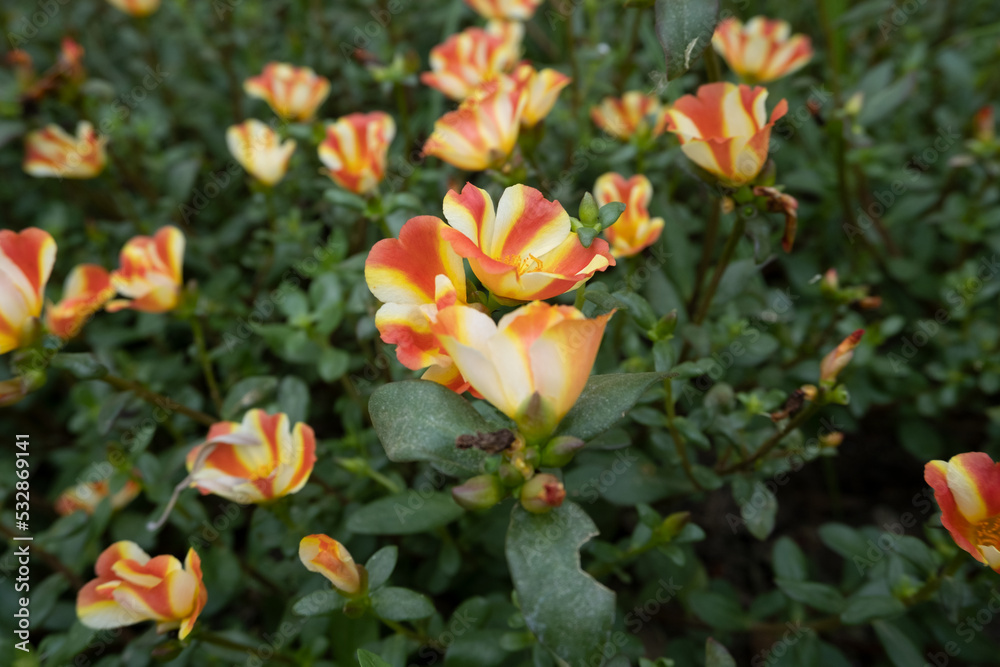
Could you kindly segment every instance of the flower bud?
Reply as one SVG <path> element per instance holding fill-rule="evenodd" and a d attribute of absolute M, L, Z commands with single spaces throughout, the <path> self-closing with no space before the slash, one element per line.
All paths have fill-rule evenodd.
<path fill-rule="evenodd" d="M 299 548 L 299 557 L 303 564 L 308 570 L 322 574 L 340 591 L 351 596 L 357 594 L 362 589 L 361 574 L 351 555 L 343 545 L 337 541 L 324 534 L 316 534 L 305 537 L 301 540 Z"/>
<path fill-rule="evenodd" d="M 823 276 L 821 284 L 821 291 L 824 293 L 836 293 L 839 289 L 839 278 L 837 270 L 834 268 L 829 268 Z"/>
<path fill-rule="evenodd" d="M 844 105 L 844 113 L 848 116 L 853 117 L 858 115 L 862 109 L 864 101 L 864 94 L 862 91 L 858 91 L 851 96 Z"/>
<path fill-rule="evenodd" d="M 827 448 L 837 448 L 843 441 L 844 437 L 844 433 L 839 431 L 835 431 L 830 433 L 819 436 L 819 442 L 822 447 Z"/>
<path fill-rule="evenodd" d="M 479 475 L 468 480 L 463 484 L 452 488 L 452 496 L 456 503 L 467 510 L 474 511 L 484 510 L 494 506 L 503 498 L 505 491 L 499 479 L 492 475 Z"/>
<path fill-rule="evenodd" d="M 585 445 L 584 441 L 578 438 L 571 436 L 560 436 L 551 440 L 545 447 L 541 456 L 540 463 L 542 467 L 562 467 L 569 463 L 574 457 L 577 451 Z"/>
<path fill-rule="evenodd" d="M 582 224 L 587 227 L 596 227 L 599 220 L 599 209 L 591 193 L 586 192 L 583 197 L 579 209 L 579 219 Z"/>
<path fill-rule="evenodd" d="M 858 329 L 845 339 L 822 360 L 820 367 L 820 380 L 822 384 L 832 386 L 835 382 L 840 371 L 847 366 L 853 356 L 853 351 L 859 343 L 864 333 L 864 329 Z"/>
<path fill-rule="evenodd" d="M 538 514 L 549 512 L 563 503 L 566 493 L 563 485 L 554 475 L 542 473 L 536 475 L 522 487 L 520 498 L 522 505 L 527 511 Z"/>
<path fill-rule="evenodd" d="M 807 384 L 799 388 L 802 393 L 804 398 L 810 402 L 814 402 L 818 394 L 818 390 L 815 385 Z"/>
<path fill-rule="evenodd" d="M 516 465 L 508 461 L 505 461 L 500 464 L 498 473 L 500 481 L 507 487 L 513 487 L 523 483 L 525 481 L 525 477 Z"/>
<path fill-rule="evenodd" d="M 654 531 L 656 539 L 661 543 L 665 543 L 669 542 L 675 538 L 689 522 L 691 517 L 690 512 L 685 511 L 674 513 L 665 518 L 661 524 Z"/>

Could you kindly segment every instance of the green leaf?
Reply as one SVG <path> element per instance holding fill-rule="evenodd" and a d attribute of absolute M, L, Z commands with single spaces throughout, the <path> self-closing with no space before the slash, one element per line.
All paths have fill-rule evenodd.
<path fill-rule="evenodd" d="M 581 244 L 586 248 L 590 248 L 593 241 L 599 233 L 597 230 L 589 227 L 580 227 L 577 231 L 577 235 Z"/>
<path fill-rule="evenodd" d="M 350 362 L 350 354 L 343 350 L 328 347 L 322 350 L 318 361 L 317 370 L 321 378 L 326 382 L 334 382 L 339 379 L 347 372 Z"/>
<path fill-rule="evenodd" d="M 866 623 L 874 619 L 887 618 L 905 612 L 906 607 L 901 601 L 894 597 L 885 595 L 855 595 L 850 598 L 841 614 L 841 619 L 843 623 L 850 625 Z"/>
<path fill-rule="evenodd" d="M 364 649 L 358 649 L 357 656 L 360 667 L 392 667 L 389 663 L 385 661 L 377 655 Z"/>
<path fill-rule="evenodd" d="M 279 383 L 277 378 L 272 376 L 258 376 L 246 378 L 237 382 L 228 392 L 223 402 L 221 413 L 223 419 L 235 419 L 243 412 L 255 406 L 260 404 L 271 396 L 277 388 Z"/>
<path fill-rule="evenodd" d="M 610 202 L 600 208 L 598 216 L 602 229 L 606 229 L 615 224 L 624 212 L 626 208 L 626 204 L 622 202 Z"/>
<path fill-rule="evenodd" d="M 398 587 L 385 587 L 371 593 L 371 601 L 375 612 L 380 618 L 396 621 L 402 621 L 426 618 L 434 614 L 435 610 L 433 605 L 427 597 L 409 589 Z"/>
<path fill-rule="evenodd" d="M 312 616 L 325 614 L 338 609 L 342 608 L 345 601 L 343 597 L 337 593 L 331 588 L 315 591 L 295 602 L 292 608 L 293 613 L 302 616 Z"/>
<path fill-rule="evenodd" d="M 368 584 L 370 589 L 376 589 L 386 582 L 395 568 L 398 556 L 398 547 L 394 545 L 390 545 L 382 548 L 372 555 L 365 564 L 365 568 L 368 574 Z"/>
<path fill-rule="evenodd" d="M 350 516 L 347 522 L 347 527 L 350 531 L 361 534 L 384 535 L 400 535 L 424 532 L 447 524 L 461 516 L 465 511 L 453 501 L 450 492 L 436 492 L 425 495 L 414 490 L 383 498 L 366 505 Z"/>
<path fill-rule="evenodd" d="M 562 421 L 557 431 L 557 435 L 572 435 L 586 441 L 607 430 L 625 416 L 650 386 L 668 377 L 668 373 L 620 373 L 618 374 L 597 375 L 590 377 L 581 395 L 574 406 Z"/>
<path fill-rule="evenodd" d="M 735 660 L 724 646 L 710 637 L 706 642 L 706 667 L 736 667 Z"/>
<path fill-rule="evenodd" d="M 864 101 L 862 108 L 858 116 L 858 123 L 864 126 L 871 126 L 879 121 L 902 105 L 913 92 L 916 84 L 916 78 L 914 73 L 909 73 L 890 85 L 883 88 Z"/>
<path fill-rule="evenodd" d="M 856 556 L 863 556 L 869 546 L 864 537 L 856 530 L 844 524 L 836 523 L 827 523 L 820 527 L 818 532 L 821 540 L 825 545 L 845 559 L 850 559 Z"/>
<path fill-rule="evenodd" d="M 688 70 L 706 48 L 710 47 L 711 39 L 718 20 L 718 0 L 657 0 L 655 6 L 655 28 L 658 39 L 664 51 L 668 80 L 673 80 Z"/>
<path fill-rule="evenodd" d="M 740 505 L 741 515 L 749 532 L 760 540 L 765 540 L 770 534 L 774 527 L 778 504 L 774 495 L 762 482 L 758 481 L 753 485 L 753 491 L 749 496 L 739 501 Z"/>
<path fill-rule="evenodd" d="M 364 198 L 351 192 L 338 188 L 329 188 L 324 193 L 324 197 L 330 202 L 352 209 L 360 211 L 365 210 L 367 204 Z"/>
<path fill-rule="evenodd" d="M 277 392 L 278 409 L 282 412 L 287 414 L 291 423 L 307 421 L 310 401 L 309 387 L 300 377 L 289 375 L 281 379 Z"/>
<path fill-rule="evenodd" d="M 697 617 L 714 628 L 724 631 L 736 632 L 745 629 L 747 625 L 747 618 L 737 601 L 733 597 L 717 592 L 705 590 L 700 590 L 692 593 L 688 600 L 691 610 Z"/>
<path fill-rule="evenodd" d="M 885 621 L 876 621 L 872 624 L 880 641 L 885 649 L 887 656 L 896 667 L 911 667 L 924 664 L 923 656 L 918 648 L 907 635 L 895 626 Z"/>
<path fill-rule="evenodd" d="M 787 537 L 781 537 L 775 542 L 772 553 L 773 568 L 776 577 L 794 581 L 805 581 L 808 575 L 807 562 L 803 553 L 794 541 Z"/>
<path fill-rule="evenodd" d="M 52 358 L 51 365 L 55 368 L 68 371 L 80 380 L 99 379 L 108 374 L 108 369 L 98 361 L 94 355 L 89 353 L 62 353 Z"/>
<path fill-rule="evenodd" d="M 369 410 L 374 428 L 390 460 L 397 462 L 423 461 L 431 463 L 436 469 L 453 476 L 468 476 L 480 474 L 487 455 L 479 449 L 460 450 L 455 446 L 456 436 L 481 432 L 491 432 L 495 430 L 465 399 L 446 387 L 430 381 L 405 381 L 387 384 L 375 390 L 370 399 Z"/>
<path fill-rule="evenodd" d="M 592 537 L 598 534 L 598 530 L 586 512 L 572 502 L 565 502 L 562 506 L 546 514 L 531 514 L 518 505 L 514 506 L 506 542 L 506 557 L 525 623 L 544 646 L 571 665 L 588 664 L 601 653 L 609 636 L 615 612 L 615 594 L 581 569 L 579 548 Z"/>
<path fill-rule="evenodd" d="M 840 613 L 845 607 L 844 597 L 833 587 L 822 583 L 776 578 L 775 583 L 788 597 L 818 610 L 830 613 Z"/>

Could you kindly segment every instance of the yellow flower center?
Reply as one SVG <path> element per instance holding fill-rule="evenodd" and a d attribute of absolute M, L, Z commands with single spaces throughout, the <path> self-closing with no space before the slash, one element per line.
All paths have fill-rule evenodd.
<path fill-rule="evenodd" d="M 502 262 L 511 266 L 514 268 L 518 276 L 528 272 L 537 272 L 542 271 L 543 267 L 542 261 L 529 253 L 526 258 L 518 255 L 509 255 L 502 258 Z"/>
<path fill-rule="evenodd" d="M 1000 515 L 997 515 L 975 525 L 977 544 L 985 546 L 991 546 L 1000 548 Z"/>

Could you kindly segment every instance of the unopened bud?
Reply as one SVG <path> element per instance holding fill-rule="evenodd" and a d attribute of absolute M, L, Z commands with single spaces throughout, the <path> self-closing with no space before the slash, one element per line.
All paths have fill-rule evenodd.
<path fill-rule="evenodd" d="M 305 537 L 300 541 L 299 556 L 303 564 L 308 570 L 322 574 L 326 578 L 340 591 L 350 596 L 358 594 L 362 589 L 362 571 L 355 563 L 351 555 L 345 547 L 337 541 L 324 534 L 316 534 Z"/>
<path fill-rule="evenodd" d="M 818 394 L 818 390 L 815 385 L 807 384 L 800 387 L 803 397 L 810 402 L 814 402 Z"/>
<path fill-rule="evenodd" d="M 527 511 L 538 514 L 549 512 L 563 503 L 566 493 L 563 485 L 553 474 L 536 474 L 522 488 L 520 496 L 521 504 Z"/>
<path fill-rule="evenodd" d="M 545 447 L 541 456 L 540 465 L 544 467 L 562 467 L 569 463 L 574 457 L 577 451 L 586 445 L 584 441 L 578 438 L 571 436 L 559 436 L 550 441 Z"/>
<path fill-rule="evenodd" d="M 829 268 L 823 276 L 821 284 L 821 290 L 825 293 L 836 293 L 839 289 L 839 278 L 837 270 L 834 268 Z"/>
<path fill-rule="evenodd" d="M 476 511 L 488 509 L 499 503 L 504 494 L 504 489 L 498 478 L 492 475 L 479 475 L 468 480 L 463 484 L 452 488 L 452 496 L 457 504 L 467 510 Z"/>
<path fill-rule="evenodd" d="M 822 360 L 820 367 L 820 380 L 823 384 L 832 386 L 835 382 L 839 373 L 847 366 L 853 357 L 853 352 L 859 343 L 864 333 L 864 329 L 858 329 L 845 339 Z"/>
<path fill-rule="evenodd" d="M 882 304 L 882 298 L 879 296 L 869 296 L 861 298 L 858 302 L 859 307 L 866 310 L 879 308 Z"/>
<path fill-rule="evenodd" d="M 858 91 L 849 98 L 845 104 L 843 109 L 845 114 L 849 116 L 857 116 L 860 112 L 862 108 L 864 100 L 864 92 Z"/>
<path fill-rule="evenodd" d="M 830 433 L 819 436 L 819 442 L 822 447 L 833 448 L 840 446 L 844 439 L 844 432 L 835 431 Z"/>
<path fill-rule="evenodd" d="M 579 219 L 583 226 L 590 227 L 596 227 L 599 223 L 599 208 L 590 192 L 586 192 L 584 195 L 579 207 Z"/>
<path fill-rule="evenodd" d="M 826 395 L 829 402 L 840 405 L 848 405 L 850 400 L 847 388 L 843 385 L 838 385 L 833 390 L 829 391 Z"/>
<path fill-rule="evenodd" d="M 654 531 L 657 540 L 662 543 L 667 543 L 674 539 L 683 529 L 689 522 L 691 517 L 690 512 L 685 511 L 674 513 L 665 518 L 661 524 Z"/>

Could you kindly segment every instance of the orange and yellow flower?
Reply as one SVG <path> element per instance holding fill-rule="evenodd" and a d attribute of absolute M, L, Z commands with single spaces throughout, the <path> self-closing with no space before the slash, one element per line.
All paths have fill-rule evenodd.
<path fill-rule="evenodd" d="M 128 241 L 120 253 L 120 268 L 111 274 L 111 283 L 118 293 L 124 295 L 128 299 L 116 299 L 108 303 L 106 309 L 112 313 L 125 308 L 154 313 L 170 311 L 178 305 L 182 279 L 182 268 L 185 245 L 185 238 L 180 230 L 172 226 L 162 227 L 153 237 L 137 236 Z"/>
<path fill-rule="evenodd" d="M 25 140 L 25 154 L 22 169 L 31 176 L 82 179 L 94 178 L 102 172 L 107 162 L 105 147 L 107 139 L 98 136 L 91 123 L 82 121 L 78 124 L 75 137 L 70 135 L 57 125 L 51 124 L 42 129 L 29 133 Z"/>
<path fill-rule="evenodd" d="M 191 486 L 197 487 L 203 494 L 211 493 L 242 504 L 268 502 L 299 491 L 308 481 L 315 462 L 315 435 L 312 428 L 300 422 L 290 428 L 289 417 L 285 413 L 269 414 L 256 408 L 247 412 L 242 422 L 218 422 L 210 428 L 206 442 L 193 448 L 187 455 L 186 464 L 191 476 Z"/>
<path fill-rule="evenodd" d="M 532 442 L 548 437 L 576 401 L 587 382 L 607 322 L 613 312 L 590 320 L 572 306 L 556 306 L 537 300 L 503 316 L 497 325 L 489 316 L 474 308 L 457 304 L 440 310 L 432 324 L 433 331 L 471 387 L 502 412 L 516 421 L 522 434 Z"/>
<path fill-rule="evenodd" d="M 658 98 L 635 91 L 628 91 L 621 98 L 605 97 L 599 105 L 591 109 L 591 117 L 594 123 L 606 132 L 623 141 L 627 141 L 634 137 L 644 139 L 659 136 L 666 130 L 668 119 L 665 111 Z"/>
<path fill-rule="evenodd" d="M 395 135 L 396 127 L 393 118 L 384 112 L 354 113 L 343 117 L 326 127 L 326 137 L 318 150 L 320 159 L 327 166 L 330 177 L 341 187 L 358 194 L 366 194 L 375 189 L 385 175 L 388 149 Z"/>
<path fill-rule="evenodd" d="M 527 97 L 518 88 L 508 81 L 480 98 L 475 96 L 466 100 L 457 110 L 446 114 L 435 122 L 434 130 L 423 147 L 423 155 L 433 155 L 461 169 L 469 171 L 478 171 L 501 166 L 514 150 L 517 142 L 521 120 Z"/>
<path fill-rule="evenodd" d="M 966 551 L 979 561 L 1000 573 L 1000 464 L 995 463 L 988 454 L 980 452 L 968 452 L 952 457 L 949 461 L 935 460 L 925 464 L 925 480 L 933 489 L 936 500 L 942 511 L 941 521 L 959 547 Z"/>
<path fill-rule="evenodd" d="M 329 580 L 336 589 L 348 595 L 354 595 L 360 591 L 362 585 L 360 568 L 355 563 L 350 553 L 341 543 L 324 534 L 314 534 L 303 538 L 300 542 L 299 551 L 300 560 L 309 571 L 319 573 Z"/>
<path fill-rule="evenodd" d="M 543 0 L 465 0 L 466 4 L 486 19 L 492 20 L 496 19 L 512 21 L 529 21 Z"/>
<path fill-rule="evenodd" d="M 745 25 L 738 19 L 731 17 L 724 20 L 718 25 L 712 39 L 713 47 L 726 61 L 732 70 L 746 83 L 764 83 L 778 79 L 800 69 L 808 63 L 813 54 L 810 38 L 801 34 L 792 35 L 789 23 L 783 20 L 773 20 L 758 16 L 749 20 Z"/>
<path fill-rule="evenodd" d="M 0 355 L 28 343 L 34 335 L 44 302 L 44 290 L 54 263 L 57 249 L 54 239 L 46 232 L 37 228 L 28 228 L 18 233 L 10 230 L 0 230 Z"/>
<path fill-rule="evenodd" d="M 610 243 L 612 255 L 616 257 L 627 257 L 637 254 L 657 241 L 664 226 L 663 218 L 651 218 L 648 209 L 653 193 L 652 185 L 645 175 L 636 175 L 627 180 L 619 174 L 610 172 L 599 177 L 595 183 L 594 194 L 598 207 L 613 202 L 622 202 L 626 204 L 626 208 L 615 224 L 603 232 Z"/>
<path fill-rule="evenodd" d="M 88 514 L 93 514 L 101 501 L 110 495 L 110 503 L 113 510 L 122 509 L 138 496 L 141 487 L 135 480 L 129 479 L 119 491 L 111 496 L 109 483 L 107 479 L 90 482 L 82 482 L 64 491 L 55 502 L 55 509 L 58 514 L 65 516 L 81 509 Z"/>
<path fill-rule="evenodd" d="M 156 621 L 158 633 L 179 629 L 179 638 L 184 640 L 191 631 L 207 600 L 207 591 L 202 580 L 201 561 L 194 549 L 189 549 L 184 564 L 173 556 L 163 555 L 152 558 L 132 541 L 120 541 L 111 545 L 99 556 L 95 568 L 97 578 L 84 585 L 77 597 L 77 615 L 83 625 L 95 629 L 108 629 L 122 627 L 146 621 Z"/>
<path fill-rule="evenodd" d="M 155 12 L 160 6 L 162 0 L 108 0 L 109 4 L 124 12 L 129 14 L 134 17 L 145 17 Z"/>
<path fill-rule="evenodd" d="M 276 132 L 266 124 L 256 119 L 250 119 L 240 124 L 229 127 L 226 134 L 227 145 L 230 152 L 243 168 L 264 185 L 272 186 L 281 181 L 287 171 L 288 163 L 296 147 L 296 141 L 289 139 L 282 143 Z"/>
<path fill-rule="evenodd" d="M 775 122 L 787 113 L 787 101 L 781 100 L 776 106 L 768 120 L 765 104 L 768 93 L 765 88 L 720 82 L 702 85 L 695 95 L 684 95 L 667 111 L 670 121 L 669 130 L 678 136 L 683 152 L 694 163 L 714 175 L 727 185 L 737 187 L 753 181 L 767 162 L 771 130 Z"/>
<path fill-rule="evenodd" d="M 835 348 L 825 356 L 820 365 L 820 380 L 822 384 L 832 386 L 836 381 L 838 375 L 849 363 L 853 357 L 854 351 L 862 339 L 864 333 L 864 329 L 858 329 L 848 336 Z"/>
<path fill-rule="evenodd" d="M 559 203 L 546 200 L 538 190 L 520 184 L 506 188 L 495 210 L 491 197 L 486 191 L 467 183 L 461 193 L 450 191 L 444 199 L 444 215 L 450 226 L 442 230 L 442 235 L 460 256 L 468 259 L 474 273 L 493 294 L 502 298 L 524 301 L 547 299 L 575 289 L 595 273 L 615 264 L 606 241 L 596 238 L 589 248 L 585 248 L 571 229 L 570 217 Z"/>
<path fill-rule="evenodd" d="M 432 71 L 421 73 L 421 81 L 455 100 L 464 100 L 476 91 L 479 87 L 511 69 L 518 60 L 520 49 L 520 32 L 516 24 L 501 26 L 491 30 L 474 27 L 453 35 L 447 41 L 431 49 L 430 60 Z"/>
<path fill-rule="evenodd" d="M 524 62 L 517 66 L 510 76 L 519 88 L 523 90 L 526 100 L 521 119 L 522 126 L 530 128 L 535 126 L 550 113 L 556 102 L 561 91 L 571 82 L 571 78 L 555 70 L 548 68 L 538 71 L 528 63 Z"/>
<path fill-rule="evenodd" d="M 330 80 L 316 74 L 314 70 L 308 67 L 297 67 L 287 63 L 271 62 L 266 65 L 260 75 L 244 80 L 244 90 L 249 96 L 265 100 L 273 111 L 284 120 L 302 122 L 311 120 L 330 92 Z"/>
<path fill-rule="evenodd" d="M 397 359 L 405 366 L 413 370 L 430 367 L 423 377 L 446 385 L 460 393 L 469 388 L 431 330 L 430 318 L 441 308 L 457 303 L 466 304 L 466 282 L 463 260 L 442 237 L 447 226 L 441 219 L 431 216 L 419 216 L 408 221 L 402 228 L 398 239 L 384 239 L 375 244 L 368 255 L 365 266 L 365 277 L 370 290 L 383 304 L 376 313 L 375 322 L 383 341 L 396 346 Z"/>
<path fill-rule="evenodd" d="M 115 289 L 112 285 L 109 272 L 102 267 L 94 264 L 84 264 L 74 267 L 67 278 L 64 287 L 62 300 L 56 304 L 48 306 L 45 319 L 48 330 L 53 334 L 63 339 L 69 339 L 75 337 L 92 315 L 103 307 L 115 295 Z"/>

